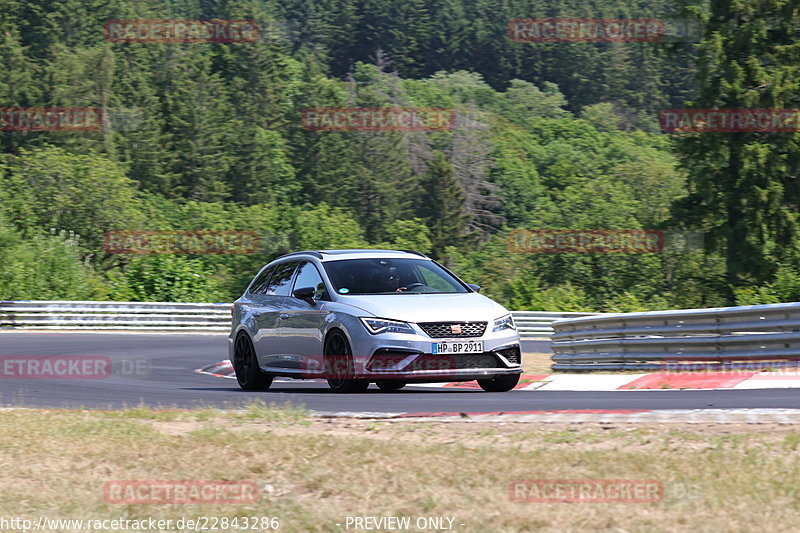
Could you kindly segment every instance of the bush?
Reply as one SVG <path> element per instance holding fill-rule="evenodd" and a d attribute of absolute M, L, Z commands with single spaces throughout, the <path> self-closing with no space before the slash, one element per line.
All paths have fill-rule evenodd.
<path fill-rule="evenodd" d="M 11 300 L 49 300 L 53 299 L 80 300 L 103 299 L 107 294 L 100 278 L 81 261 L 77 237 L 64 231 L 47 235 L 36 235 L 24 241 L 18 232 L 9 226 L 0 217 L 0 299 Z"/>
<path fill-rule="evenodd" d="M 111 299 L 118 301 L 185 302 L 211 302 L 226 301 L 228 298 L 215 274 L 214 270 L 204 266 L 201 261 L 180 256 L 167 254 L 135 258 L 120 271 L 111 271 L 108 276 L 111 286 Z"/>
<path fill-rule="evenodd" d="M 583 290 L 569 283 L 543 288 L 539 279 L 530 275 L 510 281 L 503 290 L 504 295 L 503 299 L 505 306 L 511 310 L 534 310 L 571 312 L 584 311 L 588 312 L 593 310 L 588 303 L 586 294 Z"/>
<path fill-rule="evenodd" d="M 800 274 L 795 269 L 785 265 L 780 265 L 777 270 L 773 281 L 756 287 L 742 287 L 734 289 L 736 305 L 750 305 L 780 303 L 793 302 L 800 301 Z"/>

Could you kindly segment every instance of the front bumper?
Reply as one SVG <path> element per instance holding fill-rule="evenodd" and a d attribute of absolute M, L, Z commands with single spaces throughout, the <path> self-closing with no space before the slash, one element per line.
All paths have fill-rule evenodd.
<path fill-rule="evenodd" d="M 396 379 L 408 381 L 426 382 L 483 379 L 491 376 L 522 373 L 521 352 L 518 333 L 514 330 L 504 330 L 497 332 L 485 332 L 483 336 L 475 338 L 453 338 L 458 341 L 479 340 L 483 342 L 483 352 L 466 354 L 433 354 L 433 345 L 448 339 L 430 337 L 421 332 L 415 335 L 407 334 L 383 334 L 352 337 L 354 366 L 357 377 L 365 379 Z"/>

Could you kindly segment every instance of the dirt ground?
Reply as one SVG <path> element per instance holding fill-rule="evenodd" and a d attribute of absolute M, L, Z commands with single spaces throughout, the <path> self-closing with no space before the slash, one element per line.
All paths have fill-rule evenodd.
<path fill-rule="evenodd" d="M 156 411 L 141 409 L 114 411 L 0 410 L 0 519 L 10 517 L 74 519 L 111 518 L 176 520 L 200 516 L 229 520 L 215 531 L 242 531 L 229 522 L 235 517 L 273 517 L 279 531 L 461 531 L 465 532 L 572 531 L 646 532 L 659 531 L 794 531 L 800 520 L 800 467 L 800 427 L 776 424 L 645 424 L 458 422 L 333 419 L 316 418 L 301 409 L 254 404 L 243 411 L 194 410 Z M 222 480 L 233 483 L 249 483 L 258 488 L 256 501 L 235 504 L 212 501 L 194 503 L 110 501 L 104 488 L 120 481 L 142 483 Z M 657 498 L 646 501 L 580 498 L 554 502 L 532 492 L 535 487 L 581 488 L 646 483 L 658 488 Z M 400 530 L 385 519 L 410 518 L 413 527 Z M 52 526 L 39 531 L 87 531 Z"/>

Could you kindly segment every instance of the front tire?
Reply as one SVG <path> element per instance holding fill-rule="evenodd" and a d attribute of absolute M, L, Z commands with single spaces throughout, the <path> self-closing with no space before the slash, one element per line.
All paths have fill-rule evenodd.
<path fill-rule="evenodd" d="M 362 379 L 354 379 L 354 363 L 349 343 L 343 333 L 336 331 L 328 336 L 325 342 L 324 352 L 326 375 L 327 382 L 332 391 L 338 393 L 358 393 L 366 391 L 370 381 Z"/>
<path fill-rule="evenodd" d="M 247 334 L 242 333 L 236 338 L 234 350 L 234 357 L 232 362 L 238 383 L 243 390 L 267 390 L 271 385 L 274 377 L 264 374 L 260 369 L 252 342 Z"/>
<path fill-rule="evenodd" d="M 478 383 L 483 390 L 489 392 L 506 392 L 512 390 L 518 383 L 520 378 L 520 374 L 513 374 L 509 375 L 498 375 L 491 379 L 478 379 Z"/>

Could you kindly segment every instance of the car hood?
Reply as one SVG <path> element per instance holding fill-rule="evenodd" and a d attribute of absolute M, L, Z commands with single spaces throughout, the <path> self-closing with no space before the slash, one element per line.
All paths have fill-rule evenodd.
<path fill-rule="evenodd" d="M 490 321 L 509 313 L 504 307 L 479 293 L 427 294 L 417 294 L 339 296 L 336 301 L 364 310 L 364 315 L 410 322 L 473 321 Z"/>

